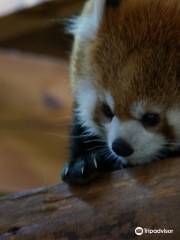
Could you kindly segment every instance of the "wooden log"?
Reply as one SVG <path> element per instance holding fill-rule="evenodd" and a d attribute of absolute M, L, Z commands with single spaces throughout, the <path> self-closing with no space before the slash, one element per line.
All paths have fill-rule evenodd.
<path fill-rule="evenodd" d="M 64 240 L 72 240 L 85 239 L 102 240 L 149 239 L 180 239 L 180 213 L 179 209 L 180 197 L 180 190 L 179 186 L 180 180 L 180 159 L 176 158 L 157 162 L 144 166 L 121 170 L 110 175 L 107 175 L 95 182 L 89 185 L 81 187 L 69 187 L 65 184 L 34 190 L 1 198 L 0 203 L 0 240 L 10 239 L 17 240 L 25 239 L 41 240 L 53 240 L 57 239 Z M 140 237 L 135 235 L 134 231 L 137 226 L 152 229 L 164 229 L 173 230 L 173 233 L 163 234 L 144 234 Z"/>

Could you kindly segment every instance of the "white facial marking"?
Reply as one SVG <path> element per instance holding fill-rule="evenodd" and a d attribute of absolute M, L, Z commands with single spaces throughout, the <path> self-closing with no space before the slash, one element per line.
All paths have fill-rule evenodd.
<path fill-rule="evenodd" d="M 76 97 L 76 100 L 78 104 L 77 114 L 80 116 L 81 122 L 84 126 L 88 127 L 88 133 L 95 134 L 99 133 L 97 132 L 97 128 L 93 120 L 93 113 L 96 105 L 97 99 L 97 93 L 95 88 L 92 84 L 91 79 L 85 79 L 79 81 L 78 86 L 75 93 Z"/>
<path fill-rule="evenodd" d="M 93 7 L 93 11 L 87 15 L 83 14 L 83 15 L 79 17 L 74 19 L 70 22 L 70 26 L 68 28 L 68 32 L 79 37 L 81 37 L 87 39 L 94 39 L 101 23 L 102 18 L 103 16 L 105 4 L 105 0 L 92 0 Z"/>
<path fill-rule="evenodd" d="M 101 134 L 101 133 L 97 127 L 96 124 L 93 120 L 94 112 L 96 105 L 97 101 L 99 100 L 103 102 L 107 102 L 113 112 L 114 108 L 114 102 L 112 96 L 108 93 L 106 92 L 101 94 L 97 92 L 96 88 L 94 87 L 92 83 L 92 79 L 84 79 L 79 81 L 78 86 L 76 86 L 75 94 L 78 105 L 77 114 L 80 116 L 81 122 L 84 126 L 88 127 L 88 133 L 91 134 Z"/>
<path fill-rule="evenodd" d="M 106 101 L 108 105 L 111 109 L 114 113 L 114 101 L 112 95 L 110 93 L 106 93 Z"/>
<path fill-rule="evenodd" d="M 145 101 L 141 101 L 137 102 L 133 103 L 133 104 L 131 108 L 131 112 L 133 116 L 137 119 L 140 119 L 144 113 L 145 111 Z"/>
<path fill-rule="evenodd" d="M 167 116 L 168 121 L 169 125 L 173 127 L 175 135 L 180 142 L 180 109 L 176 108 L 178 109 L 175 109 L 168 111 Z"/>
<path fill-rule="evenodd" d="M 108 141 L 108 145 L 111 150 L 112 150 L 112 144 L 115 139 L 119 137 L 119 126 L 121 125 L 120 122 L 117 117 L 114 117 L 112 120 L 112 122 L 105 125 L 106 129 L 108 136 L 107 134 Z M 118 132 L 117 130 L 118 128 Z"/>
<path fill-rule="evenodd" d="M 151 161 L 154 156 L 155 158 L 158 152 L 162 148 L 165 143 L 165 139 L 159 134 L 147 131 L 138 121 L 136 121 L 120 122 L 117 117 L 114 117 L 114 118 L 107 128 L 108 138 L 108 144 L 110 149 L 112 149 L 112 142 L 118 138 L 121 138 L 129 143 L 132 148 L 134 149 L 134 153 L 130 156 L 126 158 L 130 163 L 135 164 L 143 163 Z"/>
<path fill-rule="evenodd" d="M 140 100 L 142 101 L 138 101 L 132 104 L 131 108 L 131 112 L 133 116 L 137 119 L 141 119 L 141 118 L 146 112 L 147 111 L 146 106 L 147 100 Z M 148 112 L 159 113 L 161 112 L 160 106 L 159 108 L 155 103 L 153 107 L 152 105 L 150 109 L 148 109 Z"/>

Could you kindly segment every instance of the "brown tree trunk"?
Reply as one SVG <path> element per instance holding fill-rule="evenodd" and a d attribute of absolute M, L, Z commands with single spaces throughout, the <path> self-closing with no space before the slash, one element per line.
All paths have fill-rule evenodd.
<path fill-rule="evenodd" d="M 180 239 L 180 190 L 179 186 L 180 180 L 180 159 L 176 158 L 163 161 L 159 161 L 145 166 L 121 170 L 110 175 L 106 175 L 101 179 L 89 185 L 81 187 L 69 187 L 65 184 L 33 190 L 5 197 L 0 199 L 0 240 L 5 239 L 18 239 L 49 240 L 53 239 L 70 240 L 86 239 L 101 240 L 105 239 L 109 240 L 113 239 L 117 240 L 132 239 Z M 136 236 L 134 232 L 136 227 L 140 227 L 152 229 L 163 229 L 174 230 L 174 233 L 162 234 L 144 234 L 141 236 Z"/>

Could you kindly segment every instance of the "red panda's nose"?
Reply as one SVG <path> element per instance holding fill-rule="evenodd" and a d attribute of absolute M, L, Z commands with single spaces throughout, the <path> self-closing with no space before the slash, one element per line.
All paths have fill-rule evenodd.
<path fill-rule="evenodd" d="M 120 138 L 117 138 L 112 144 L 112 150 L 118 155 L 123 157 L 127 157 L 133 154 L 134 150 L 126 141 Z"/>

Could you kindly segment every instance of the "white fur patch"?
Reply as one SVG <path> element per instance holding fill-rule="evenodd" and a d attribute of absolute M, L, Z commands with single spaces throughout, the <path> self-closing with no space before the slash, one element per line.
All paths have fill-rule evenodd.
<path fill-rule="evenodd" d="M 105 0 L 92 0 L 93 2 L 93 9 L 92 13 L 86 14 L 86 15 L 84 14 L 76 18 L 72 19 L 68 28 L 68 32 L 78 37 L 81 37 L 87 39 L 94 39 L 98 30 L 103 16 L 105 3 Z"/>
<path fill-rule="evenodd" d="M 171 124 L 169 125 L 173 127 L 175 135 L 180 142 L 180 109 L 176 108 L 178 109 L 175 109 L 168 111 L 167 115 L 168 123 Z"/>
<path fill-rule="evenodd" d="M 141 119 L 141 118 L 147 111 L 149 112 L 156 113 L 160 113 L 161 111 L 160 107 L 157 106 L 157 104 L 152 105 L 150 108 L 151 109 L 146 109 L 146 105 L 148 101 L 146 100 L 140 100 L 142 101 L 138 101 L 132 104 L 131 108 L 131 112 L 133 116 L 137 119 Z"/>
<path fill-rule="evenodd" d="M 166 143 L 164 137 L 159 134 L 147 131 L 138 121 L 120 122 L 118 118 L 114 116 L 114 118 L 107 128 L 108 142 L 109 147 L 112 151 L 112 142 L 118 138 L 121 138 L 127 141 L 131 146 L 134 150 L 134 153 L 130 156 L 126 158 L 127 161 L 133 164 L 140 164 L 148 162 L 157 157 L 158 152 L 162 149 L 163 145 Z"/>
<path fill-rule="evenodd" d="M 133 116 L 137 119 L 140 119 L 145 112 L 145 101 L 141 101 L 137 102 L 133 103 L 133 104 L 131 108 L 131 112 Z"/>
<path fill-rule="evenodd" d="M 88 132 L 91 134 L 97 134 L 101 135 L 102 134 L 99 130 L 99 129 L 93 119 L 95 109 L 97 101 L 108 104 L 112 111 L 114 111 L 114 102 L 112 97 L 110 93 L 103 91 L 105 92 L 97 92 L 96 88 L 94 87 L 92 83 L 92 79 L 88 79 L 79 80 L 78 86 L 76 86 L 75 95 L 76 100 L 78 104 L 77 114 L 80 116 L 81 122 L 87 129 L 88 127 Z"/>
<path fill-rule="evenodd" d="M 84 126 L 88 127 L 88 133 L 93 134 L 97 134 L 97 128 L 92 118 L 93 117 L 93 113 L 96 105 L 97 99 L 97 95 L 96 90 L 92 84 L 90 79 L 83 79 L 85 80 L 80 80 L 78 84 L 78 87 L 75 94 L 76 94 L 76 100 L 78 104 L 77 114 L 80 116 L 81 122 Z"/>
<path fill-rule="evenodd" d="M 114 111 L 115 106 L 114 101 L 112 95 L 110 93 L 106 93 L 105 99 L 106 97 L 106 102 L 111 109 L 113 113 Z"/>

